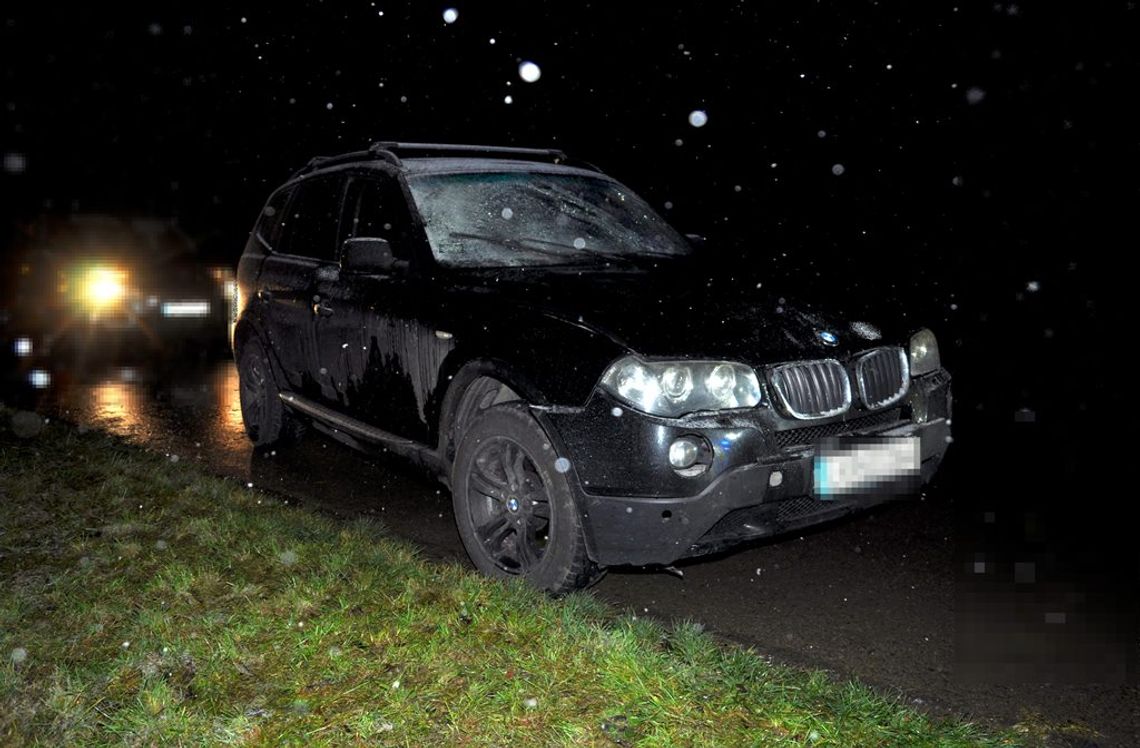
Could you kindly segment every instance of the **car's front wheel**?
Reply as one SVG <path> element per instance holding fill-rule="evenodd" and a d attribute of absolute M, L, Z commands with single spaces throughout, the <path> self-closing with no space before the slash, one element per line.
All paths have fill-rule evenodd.
<path fill-rule="evenodd" d="M 265 349 L 258 340 L 254 339 L 244 344 L 238 364 L 240 405 L 246 432 L 252 442 L 258 447 L 283 442 L 294 442 L 303 435 L 304 425 L 293 413 L 288 411 L 280 400 L 279 391 L 273 376 Z"/>
<path fill-rule="evenodd" d="M 588 558 L 581 521 L 568 480 L 569 461 L 559 460 L 547 435 L 524 406 L 514 403 L 488 408 L 470 424 L 460 441 L 452 468 L 453 505 L 460 536 L 473 563 L 485 574 L 501 578 L 522 577 L 535 586 L 558 595 L 588 586 L 600 576 L 601 569 Z"/>

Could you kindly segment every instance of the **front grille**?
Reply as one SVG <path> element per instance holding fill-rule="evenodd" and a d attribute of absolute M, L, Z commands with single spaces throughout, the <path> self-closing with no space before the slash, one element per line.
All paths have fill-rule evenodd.
<path fill-rule="evenodd" d="M 772 368 L 769 372 L 768 377 L 785 411 L 794 418 L 805 420 L 825 418 L 841 414 L 850 407 L 852 397 L 849 379 L 843 366 L 834 358 L 785 364 Z"/>
<path fill-rule="evenodd" d="M 900 347 L 885 347 L 872 350 L 862 355 L 856 362 L 856 376 L 862 401 L 867 409 L 876 409 L 895 403 L 906 394 L 910 380 L 907 355 Z"/>
<path fill-rule="evenodd" d="M 899 407 L 842 421 L 777 431 L 773 435 L 778 446 L 782 449 L 812 444 L 826 438 L 846 434 L 852 434 L 880 430 L 901 421 L 901 412 Z"/>
<path fill-rule="evenodd" d="M 834 504 L 828 504 L 810 496 L 800 496 L 780 501 L 775 504 L 776 509 L 775 516 L 777 521 L 781 523 L 787 523 L 816 513 L 834 508 Z"/>

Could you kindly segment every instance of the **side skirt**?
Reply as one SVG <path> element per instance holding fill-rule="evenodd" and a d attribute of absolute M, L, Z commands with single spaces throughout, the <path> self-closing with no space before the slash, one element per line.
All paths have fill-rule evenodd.
<path fill-rule="evenodd" d="M 357 442 L 383 447 L 389 452 L 411 460 L 438 474 L 445 474 L 445 466 L 435 450 L 421 443 L 401 437 L 340 413 L 328 407 L 289 392 L 280 392 L 279 397 L 286 406 L 307 416 L 330 431 L 333 437 L 337 437 L 339 431 Z M 351 441 L 343 440 L 351 446 L 358 446 Z"/>

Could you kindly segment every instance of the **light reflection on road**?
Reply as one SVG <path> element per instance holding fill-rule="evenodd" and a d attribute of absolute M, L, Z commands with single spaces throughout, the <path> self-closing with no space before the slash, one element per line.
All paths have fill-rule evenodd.
<path fill-rule="evenodd" d="M 186 458 L 208 460 L 213 469 L 238 477 L 249 477 L 252 448 L 245 436 L 240 409 L 236 369 L 231 361 L 218 361 L 204 367 L 191 367 L 175 372 L 157 372 L 143 368 L 113 367 L 70 378 L 68 382 L 50 393 L 46 411 L 81 425 L 124 437 L 155 450 Z"/>

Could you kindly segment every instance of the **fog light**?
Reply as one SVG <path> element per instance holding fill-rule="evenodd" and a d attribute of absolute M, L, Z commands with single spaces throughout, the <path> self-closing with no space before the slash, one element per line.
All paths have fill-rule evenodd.
<path fill-rule="evenodd" d="M 33 344 L 31 339 L 26 337 L 16 338 L 14 342 L 14 351 L 17 356 L 24 357 L 31 355 L 33 348 Z"/>
<path fill-rule="evenodd" d="M 669 448 L 668 458 L 672 467 L 679 470 L 691 467 L 698 459 L 700 452 L 700 445 L 698 441 L 691 437 L 681 437 L 674 441 Z"/>

